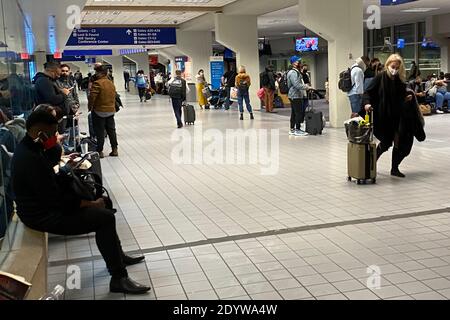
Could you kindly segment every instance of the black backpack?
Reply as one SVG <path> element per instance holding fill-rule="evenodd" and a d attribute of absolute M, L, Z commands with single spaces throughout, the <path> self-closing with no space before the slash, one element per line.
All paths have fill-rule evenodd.
<path fill-rule="evenodd" d="M 338 85 L 340 90 L 346 93 L 348 93 L 352 90 L 354 86 L 351 75 L 352 71 L 355 67 L 351 67 L 353 68 L 349 68 L 341 73 L 340 72 Z"/>
<path fill-rule="evenodd" d="M 181 79 L 175 79 L 169 86 L 169 94 L 170 98 L 180 99 L 183 98 L 183 80 Z"/>
<path fill-rule="evenodd" d="M 285 73 L 284 73 L 279 82 L 279 89 L 281 94 L 287 94 L 289 93 L 288 76 L 288 72 L 287 72 Z"/>
<path fill-rule="evenodd" d="M 242 79 L 240 79 L 239 85 L 238 87 L 239 91 L 243 92 L 247 92 L 249 89 L 249 85 L 247 81 Z"/>

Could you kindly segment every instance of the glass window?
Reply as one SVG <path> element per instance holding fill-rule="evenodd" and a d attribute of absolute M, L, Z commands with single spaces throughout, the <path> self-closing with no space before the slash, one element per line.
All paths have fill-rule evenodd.
<path fill-rule="evenodd" d="M 422 22 L 418 23 L 418 42 L 422 42 L 422 41 L 426 36 L 426 24 L 425 22 Z"/>
<path fill-rule="evenodd" d="M 395 43 L 400 39 L 404 39 L 406 43 L 414 43 L 416 42 L 415 35 L 415 24 L 408 24 L 404 25 L 394 26 L 394 35 L 395 35 L 394 39 Z"/>
<path fill-rule="evenodd" d="M 375 30 L 374 35 L 374 41 L 373 45 L 376 46 L 383 46 L 384 44 L 384 39 L 392 36 L 391 33 L 391 28 L 389 27 L 381 29 L 378 30 Z"/>
<path fill-rule="evenodd" d="M 411 67 L 412 62 L 415 61 L 415 51 L 416 45 L 407 45 L 402 49 L 397 49 L 397 53 L 398 53 L 403 57 L 405 64 L 406 69 L 409 70 Z"/>
<path fill-rule="evenodd" d="M 441 52 L 440 48 L 424 48 L 420 46 L 419 49 L 419 57 L 418 61 L 419 63 L 419 67 L 421 71 L 421 76 L 425 78 L 429 75 L 434 73 L 439 74 L 441 67 Z"/>

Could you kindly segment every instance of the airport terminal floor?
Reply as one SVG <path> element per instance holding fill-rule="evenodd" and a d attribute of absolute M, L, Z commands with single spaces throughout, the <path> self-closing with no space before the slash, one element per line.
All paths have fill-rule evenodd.
<path fill-rule="evenodd" d="M 125 252 L 146 254 L 146 263 L 128 268 L 131 278 L 152 286 L 152 291 L 143 297 L 109 293 L 109 276 L 92 235 L 68 238 L 49 235 L 49 289 L 66 282 L 67 266 L 78 265 L 82 272 L 82 290 L 66 290 L 65 300 L 85 299 L 107 300 L 112 299 L 183 300 L 234 299 L 238 300 L 357 299 L 450 299 L 450 202 L 448 193 L 450 144 L 448 130 L 449 114 L 426 117 L 427 142 L 415 144 L 411 156 L 404 161 L 401 168 L 408 178 L 402 179 L 390 177 L 390 152 L 379 161 L 377 185 L 359 185 L 347 181 L 347 139 L 343 129 L 326 128 L 322 136 L 290 137 L 288 118 L 280 115 L 255 112 L 255 120 L 240 121 L 237 110 L 197 110 L 197 124 L 177 130 L 169 99 L 160 95 L 146 103 L 140 103 L 137 95 L 123 94 L 125 108 L 116 115 L 120 157 L 102 159 L 104 179 L 117 209 L 117 227 Z M 209 145 L 208 136 L 226 136 L 226 130 L 257 129 L 267 133 L 269 144 L 279 160 L 272 158 L 270 163 L 229 161 L 224 164 L 192 163 L 175 164 L 172 154 L 180 142 L 174 138 L 180 132 L 205 148 Z M 381 281 L 381 289 L 371 289 L 371 281 L 376 278 Z M 245 146 L 246 154 L 257 153 L 248 142 Z M 191 158 L 195 159 L 201 149 L 192 148 Z M 275 174 L 262 174 L 264 168 L 273 168 Z M 83 118 L 80 125 L 85 128 L 87 120 Z"/>

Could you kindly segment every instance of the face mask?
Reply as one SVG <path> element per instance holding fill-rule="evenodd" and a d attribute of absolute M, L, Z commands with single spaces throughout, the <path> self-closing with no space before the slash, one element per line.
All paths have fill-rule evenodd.
<path fill-rule="evenodd" d="M 389 72 L 390 72 L 392 76 L 396 76 L 397 75 L 399 71 L 390 67 L 389 68 Z"/>

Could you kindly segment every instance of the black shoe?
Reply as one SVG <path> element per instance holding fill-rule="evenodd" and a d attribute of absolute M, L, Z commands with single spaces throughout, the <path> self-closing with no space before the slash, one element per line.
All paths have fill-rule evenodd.
<path fill-rule="evenodd" d="M 250 115 L 250 119 L 253 120 L 254 120 L 254 116 L 252 112 Z"/>
<path fill-rule="evenodd" d="M 138 283 L 134 281 L 128 277 L 119 278 L 115 278 L 113 277 L 110 282 L 110 292 L 114 293 L 135 294 L 144 294 L 151 290 L 150 286 L 145 286 Z"/>
<path fill-rule="evenodd" d="M 392 170 L 391 172 L 391 176 L 399 177 L 400 178 L 405 178 L 406 176 L 397 169 L 398 170 Z"/>
<path fill-rule="evenodd" d="M 125 255 L 124 254 L 123 261 L 126 266 L 130 266 L 138 264 L 145 260 L 145 256 L 132 257 Z"/>
<path fill-rule="evenodd" d="M 243 115 L 242 113 L 240 116 L 240 120 L 244 120 Z"/>

